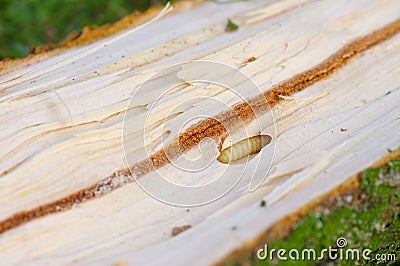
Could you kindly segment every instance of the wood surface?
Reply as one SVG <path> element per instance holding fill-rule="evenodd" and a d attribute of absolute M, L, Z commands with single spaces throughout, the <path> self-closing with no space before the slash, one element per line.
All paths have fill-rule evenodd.
<path fill-rule="evenodd" d="M 400 146 L 400 2 L 395 0 L 380 0 L 264 1 L 257 0 L 226 3 L 212 1 L 199 3 L 168 14 L 136 30 L 124 31 L 84 46 L 75 47 L 0 76 L 0 260 L 7 265 L 112 265 L 116 263 L 135 265 L 206 265 L 218 262 L 234 250 L 250 243 L 274 224 L 334 189 Z M 219 177 L 221 172 L 238 173 L 247 168 L 234 188 L 218 200 L 199 206 L 174 206 L 155 199 L 142 190 L 135 178 L 163 192 L 158 177 L 163 176 L 183 185 L 201 185 Z M 173 65 L 191 60 L 218 62 L 238 70 L 254 82 L 258 87 L 239 86 L 235 88 L 237 95 L 227 88 L 213 84 L 193 82 L 205 74 L 189 64 L 180 66 L 177 77 L 184 82 L 174 90 L 162 95 L 169 82 L 161 77 L 143 89 L 143 84 L 156 73 Z M 272 135 L 272 142 L 245 162 L 222 164 L 217 160 L 218 151 L 241 139 L 260 134 Z M 170 161 L 185 164 L 183 155 L 198 156 L 200 141 L 208 137 L 215 143 L 215 158 L 205 170 L 195 172 L 183 171 Z M 231 138 L 210 118 L 229 119 Z M 251 193 L 251 178 L 262 179 L 261 173 L 268 173 L 266 180 Z M 234 31 L 226 31 L 228 18 L 240 27 Z M 246 101 L 260 103 L 252 115 Z M 188 229 L 173 237 L 174 228 L 183 226 Z M 232 110 L 236 111 L 240 119 L 231 118 Z M 158 140 L 166 134 L 165 147 Z M 265 200 L 268 206 L 260 207 L 260 200 Z M 163 101 L 158 105 L 154 104 L 161 95 Z M 166 156 L 169 150 L 173 156 L 169 160 Z M 206 117 L 201 119 L 189 120 L 193 117 Z"/>

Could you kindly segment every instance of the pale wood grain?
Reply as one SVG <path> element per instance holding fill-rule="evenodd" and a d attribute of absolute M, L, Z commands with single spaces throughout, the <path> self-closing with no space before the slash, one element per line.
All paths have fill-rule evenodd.
<path fill-rule="evenodd" d="M 206 3 L 184 13 L 164 18 L 92 54 L 78 55 L 113 38 L 70 50 L 52 58 L 0 77 L 0 221 L 18 212 L 28 210 L 59 199 L 95 183 L 127 167 L 124 156 L 122 134 L 124 114 L 133 93 L 152 73 L 168 65 L 190 59 L 212 60 L 238 68 L 255 82 L 263 92 L 318 64 L 347 44 L 400 18 L 400 5 L 398 1 L 248 1 L 228 4 Z M 9 265 L 32 264 L 112 264 L 118 261 L 126 261 L 135 265 L 147 264 L 162 265 L 167 261 L 175 265 L 205 265 L 215 262 L 234 249 L 253 239 L 277 221 L 344 182 L 386 154 L 388 149 L 397 149 L 400 142 L 400 82 L 400 39 L 399 34 L 359 55 L 331 76 L 278 103 L 272 110 L 276 123 L 276 147 L 274 161 L 267 181 L 256 192 L 248 193 L 249 176 L 245 176 L 233 191 L 214 203 L 189 209 L 167 205 L 153 199 L 132 182 L 106 195 L 77 205 L 72 209 L 34 220 L 0 235 L 0 258 Z M 158 119 L 163 119 L 170 109 L 188 97 L 199 96 L 222 99 L 230 107 L 242 101 L 225 90 L 189 84 L 180 93 L 172 96 L 156 111 Z M 213 116 L 224 111 L 205 97 L 202 102 L 187 108 L 181 116 L 171 116 L 167 123 L 172 139 L 177 137 L 182 120 L 203 112 Z M 177 182 L 199 184 L 214 174 L 210 169 L 193 175 L 178 172 L 172 164 L 159 168 L 159 174 L 174 175 Z M 139 125 L 146 119 L 143 109 L 149 106 L 160 94 L 158 86 L 134 97 L 138 115 L 129 118 Z M 143 134 L 143 128 L 139 126 L 132 134 L 131 145 L 138 148 L 134 155 L 138 162 L 147 158 L 143 143 L 135 141 L 137 135 Z M 172 227 L 188 224 L 193 227 L 172 239 Z M 228 17 L 239 25 L 239 30 L 231 33 L 224 32 Z M 239 93 L 249 98 L 261 93 L 244 87 Z M 274 131 L 269 121 L 264 121 L 262 134 Z M 300 188 L 286 191 L 294 181 L 305 180 Z M 264 198 L 273 205 L 259 209 L 259 201 Z M 143 176 L 151 183 L 156 171 Z M 234 171 L 240 171 L 243 165 L 230 165 Z M 250 169 L 256 168 L 254 159 L 247 164 Z M 260 170 L 268 171 L 269 165 L 258 165 Z M 221 166 L 215 161 L 212 167 L 218 171 Z M 189 70 L 181 75 L 194 75 Z M 60 102 L 54 88 L 65 103 Z M 160 134 L 156 125 L 153 134 Z M 254 56 L 254 62 L 245 61 Z M 149 122 L 158 125 L 155 118 Z"/>

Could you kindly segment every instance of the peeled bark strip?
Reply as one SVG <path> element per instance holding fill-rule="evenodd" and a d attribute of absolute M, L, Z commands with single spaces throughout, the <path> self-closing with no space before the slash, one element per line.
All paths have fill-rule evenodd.
<path fill-rule="evenodd" d="M 91 263 L 112 264 L 121 260 L 136 265 L 146 264 L 161 265 L 166 261 L 178 265 L 215 263 L 234 250 L 255 239 L 278 221 L 302 208 L 343 183 L 387 154 L 387 149 L 394 150 L 400 146 L 400 117 L 400 52 L 400 3 L 396 1 L 300 1 L 290 0 L 271 2 L 257 1 L 228 3 L 206 2 L 162 18 L 118 40 L 122 32 L 91 44 L 70 49 L 47 59 L 0 76 L 0 177 L 0 244 L 2 260 L 8 264 L 86 264 Z M 181 86 L 154 110 L 158 116 L 149 118 L 148 130 L 156 141 L 163 133 L 178 141 L 165 149 L 154 149 L 148 158 L 143 142 L 135 141 L 144 129 L 138 125 L 127 138 L 133 149 L 133 175 L 151 182 L 157 174 L 169 176 L 176 174 L 175 181 L 182 184 L 200 184 L 212 179 L 224 166 L 214 159 L 210 167 L 199 173 L 178 174 L 167 155 L 178 157 L 183 152 L 190 152 L 209 136 L 224 146 L 227 132 L 222 125 L 239 125 L 243 120 L 248 131 L 255 135 L 273 131 L 272 121 L 263 121 L 263 132 L 255 132 L 252 123 L 258 113 L 266 113 L 266 102 L 271 106 L 275 121 L 276 147 L 273 164 L 266 182 L 253 193 L 247 193 L 250 176 L 245 174 L 235 188 L 222 198 L 208 205 L 187 209 L 168 205 L 150 198 L 134 181 L 125 162 L 122 137 L 123 121 L 126 108 L 133 111 L 132 121 L 140 125 L 146 118 L 145 113 L 160 95 L 160 88 L 156 86 L 142 92 L 139 88 L 154 72 L 176 63 L 193 59 L 208 60 L 223 63 L 239 69 L 259 86 L 260 93 L 244 87 L 239 92 L 251 105 L 231 96 L 225 88 L 188 83 Z M 180 132 L 181 122 L 190 116 L 206 114 L 214 118 L 190 123 Z M 191 229 L 171 238 L 171 229 L 183 225 L 190 225 Z M 233 109 L 221 109 L 211 100 L 219 98 Z M 225 30 L 228 19 L 240 27 L 230 33 Z M 184 99 L 199 96 L 199 103 L 185 105 Z M 256 155 L 247 162 L 250 169 L 256 168 Z M 243 164 L 231 164 L 233 171 L 241 171 Z M 258 208 L 262 198 L 269 204 L 266 208 Z M 257 165 L 259 169 L 267 171 L 269 165 Z M 133 104 L 129 105 L 131 97 L 138 90 Z"/>

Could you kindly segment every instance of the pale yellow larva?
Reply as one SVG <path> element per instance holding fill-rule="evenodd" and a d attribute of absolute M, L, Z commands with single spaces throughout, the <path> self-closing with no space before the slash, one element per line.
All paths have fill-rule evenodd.
<path fill-rule="evenodd" d="M 233 162 L 237 161 L 250 155 L 257 153 L 264 147 L 270 143 L 272 138 L 268 135 L 258 135 L 240 141 L 234 144 L 233 145 L 222 150 L 220 154 L 217 159 L 219 162 L 227 164 Z"/>

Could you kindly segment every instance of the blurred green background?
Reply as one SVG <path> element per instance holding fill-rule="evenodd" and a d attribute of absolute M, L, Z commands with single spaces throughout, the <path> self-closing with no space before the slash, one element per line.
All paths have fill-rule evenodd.
<path fill-rule="evenodd" d="M 166 4 L 169 0 L 0 0 L 0 60 L 4 58 L 14 58 L 27 56 L 32 47 L 43 44 L 57 43 L 64 39 L 68 34 L 74 31 L 80 32 L 84 26 L 95 27 L 114 22 L 122 17 L 131 13 L 135 10 L 144 11 L 151 5 L 162 4 Z"/>

